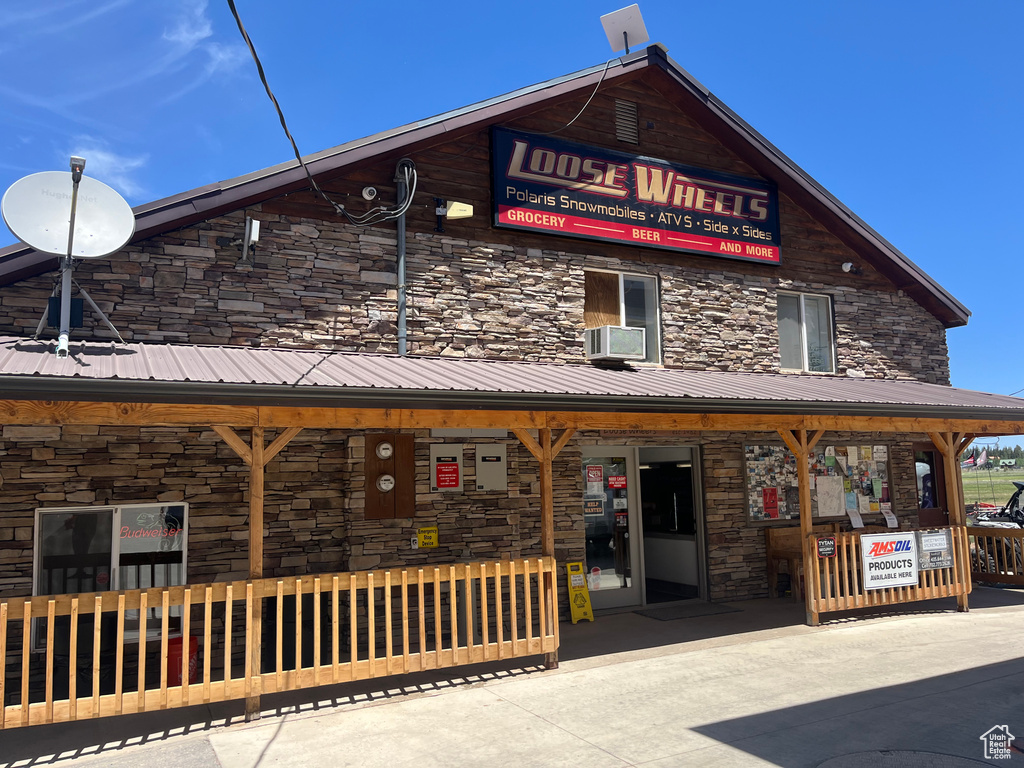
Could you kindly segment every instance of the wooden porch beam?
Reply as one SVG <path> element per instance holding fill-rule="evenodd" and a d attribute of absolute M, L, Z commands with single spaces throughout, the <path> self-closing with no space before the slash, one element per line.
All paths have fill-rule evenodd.
<path fill-rule="evenodd" d="M 826 430 L 820 429 L 815 432 L 808 445 L 808 450 L 813 451 L 820 440 L 826 432 Z"/>
<path fill-rule="evenodd" d="M 978 436 L 973 433 L 966 433 L 960 438 L 957 448 L 956 453 L 957 459 L 966 449 Z"/>
<path fill-rule="evenodd" d="M 979 436 L 1024 435 L 1024 420 L 935 419 L 931 418 L 817 415 L 663 413 L 429 409 L 395 409 L 187 404 L 159 404 L 0 400 L 0 422 L 9 425 L 90 425 L 205 426 L 215 424 L 237 428 L 257 425 L 277 429 L 295 427 L 334 429 L 407 429 L 422 428 L 587 429 L 728 431 L 765 431 L 792 430 L 931 433 L 964 432 Z"/>
<path fill-rule="evenodd" d="M 552 448 L 552 459 L 556 458 L 561 451 L 573 436 L 576 432 L 576 430 L 572 428 L 566 428 L 561 433 Z"/>
<path fill-rule="evenodd" d="M 519 440 L 538 461 L 542 461 L 543 456 L 543 452 L 539 443 L 524 429 L 512 429 L 512 431 Z"/>
<path fill-rule="evenodd" d="M 951 449 L 950 444 L 946 441 L 946 436 L 936 432 L 929 432 L 928 435 L 938 450 L 945 456 Z"/>
<path fill-rule="evenodd" d="M 303 430 L 303 427 L 290 427 L 282 432 L 267 448 L 264 454 L 264 466 L 270 463 L 287 444 Z"/>
<path fill-rule="evenodd" d="M 231 427 L 220 425 L 213 425 L 212 428 L 224 441 L 247 465 L 251 467 L 253 462 L 251 449 L 238 436 Z"/>

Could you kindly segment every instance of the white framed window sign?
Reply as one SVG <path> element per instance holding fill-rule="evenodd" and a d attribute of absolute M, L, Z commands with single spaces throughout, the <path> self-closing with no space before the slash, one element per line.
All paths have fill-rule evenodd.
<path fill-rule="evenodd" d="M 184 585 L 187 563 L 188 505 L 182 502 L 63 508 L 41 508 L 36 510 L 33 573 L 33 595 L 75 594 Z M 126 639 L 138 639 L 138 610 L 126 612 Z M 151 608 L 147 620 L 160 618 L 160 608 Z M 181 613 L 178 606 L 170 611 L 177 624 Z"/>

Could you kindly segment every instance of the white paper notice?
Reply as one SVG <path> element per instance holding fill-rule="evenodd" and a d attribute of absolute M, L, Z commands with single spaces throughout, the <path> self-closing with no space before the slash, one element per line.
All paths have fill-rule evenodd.
<path fill-rule="evenodd" d="M 881 510 L 887 522 L 887 526 L 890 528 L 898 528 L 898 522 L 896 517 L 891 510 L 891 503 L 883 503 L 881 506 Z"/>
<path fill-rule="evenodd" d="M 870 498 L 864 495 L 858 494 L 858 512 L 862 515 L 870 513 Z"/>
<path fill-rule="evenodd" d="M 628 509 L 628 499 L 624 498 L 614 498 L 613 501 L 613 509 Z"/>
<path fill-rule="evenodd" d="M 852 526 L 855 528 L 863 528 L 864 524 L 862 519 L 858 511 L 851 509 L 847 509 L 847 513 L 851 522 Z"/>
<path fill-rule="evenodd" d="M 836 456 L 835 447 L 830 445 L 825 448 L 825 455 L 834 457 Z"/>
<path fill-rule="evenodd" d="M 876 462 L 885 462 L 888 458 L 887 452 L 888 450 L 887 446 L 881 445 L 873 446 L 873 457 Z"/>
<path fill-rule="evenodd" d="M 857 446 L 847 446 L 847 461 L 851 464 L 856 464 L 859 460 L 859 450 Z"/>
<path fill-rule="evenodd" d="M 845 502 L 842 478 L 837 476 L 822 476 L 817 478 L 817 496 L 818 516 L 825 517 L 843 516 L 845 510 Z"/>
<path fill-rule="evenodd" d="M 841 455 L 837 455 L 836 459 L 840 466 L 842 470 L 844 475 L 848 474 L 848 468 L 847 457 Z"/>
<path fill-rule="evenodd" d="M 599 497 L 604 496 L 603 482 L 588 482 L 587 484 L 586 495 L 592 497 Z"/>

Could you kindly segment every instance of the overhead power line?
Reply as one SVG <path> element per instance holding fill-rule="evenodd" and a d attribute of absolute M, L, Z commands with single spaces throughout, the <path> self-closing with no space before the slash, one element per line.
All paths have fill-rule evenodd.
<path fill-rule="evenodd" d="M 404 214 L 410 207 L 415 193 L 417 178 L 415 166 L 410 159 L 399 162 L 399 171 L 403 174 L 407 190 L 404 200 L 394 208 L 379 206 L 363 214 L 356 216 L 349 213 L 344 206 L 330 198 L 319 186 L 314 179 L 309 168 L 302 158 L 296 143 L 290 132 L 282 109 L 269 84 L 263 66 L 252 41 L 245 28 L 233 0 L 227 0 L 232 15 L 256 65 L 259 77 L 276 111 L 285 134 L 291 145 L 296 158 L 305 172 L 313 190 L 334 208 L 337 213 L 356 226 L 367 226 L 395 219 Z"/>

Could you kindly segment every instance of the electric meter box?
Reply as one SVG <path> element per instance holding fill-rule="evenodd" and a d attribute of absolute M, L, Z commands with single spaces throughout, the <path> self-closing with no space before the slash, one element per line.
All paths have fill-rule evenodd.
<path fill-rule="evenodd" d="M 476 454 L 476 491 L 507 491 L 507 444 L 477 444 L 475 448 Z"/>

